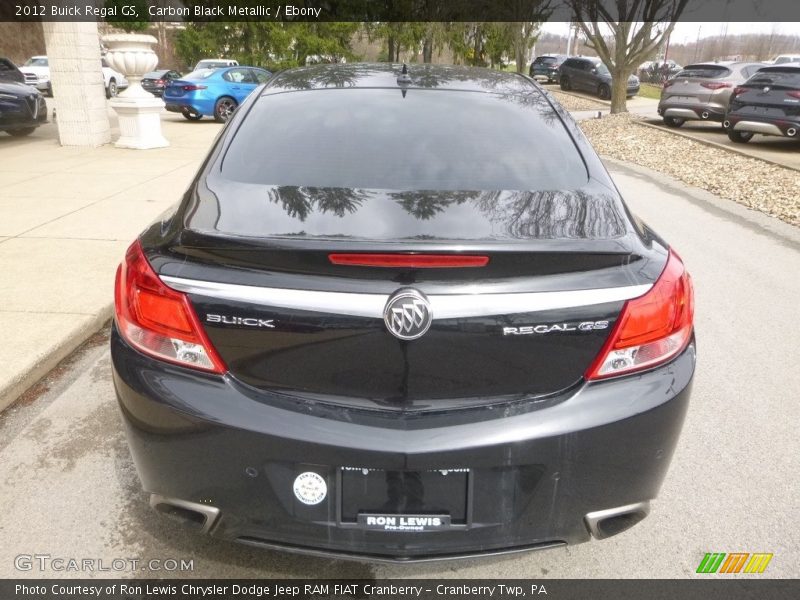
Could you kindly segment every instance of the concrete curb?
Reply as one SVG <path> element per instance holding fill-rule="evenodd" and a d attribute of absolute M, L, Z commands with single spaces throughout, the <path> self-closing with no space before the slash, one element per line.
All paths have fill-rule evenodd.
<path fill-rule="evenodd" d="M 112 316 L 113 312 L 113 302 L 110 302 L 99 310 L 89 323 L 73 329 L 59 340 L 55 340 L 47 349 L 44 355 L 25 371 L 12 376 L 11 381 L 0 387 L 0 413 L 13 404 L 29 389 L 37 383 L 93 335 L 102 329 Z"/>
<path fill-rule="evenodd" d="M 717 148 L 725 151 L 743 156 L 777 166 L 791 170 L 800 171 L 800 169 L 768 159 L 752 155 L 745 151 L 708 140 L 697 138 L 685 132 L 678 131 L 665 127 L 660 126 L 642 121 L 632 120 L 633 123 L 639 126 L 651 128 L 660 131 L 685 138 L 704 145 Z"/>

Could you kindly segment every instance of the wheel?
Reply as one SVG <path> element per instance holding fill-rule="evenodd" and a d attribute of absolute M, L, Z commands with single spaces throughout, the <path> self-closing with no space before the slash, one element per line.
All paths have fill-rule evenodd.
<path fill-rule="evenodd" d="M 672 117 L 663 117 L 663 121 L 665 125 L 671 128 L 679 128 L 684 124 L 686 120 L 678 118 Z"/>
<path fill-rule="evenodd" d="M 188 110 L 183 110 L 181 113 L 184 118 L 191 121 L 198 121 L 202 119 L 203 115 L 199 113 L 195 113 Z"/>
<path fill-rule="evenodd" d="M 752 138 L 754 134 L 752 132 L 736 131 L 730 129 L 726 131 L 730 140 L 735 143 L 741 143 L 741 144 L 749 142 Z"/>
<path fill-rule="evenodd" d="M 216 121 L 222 123 L 227 122 L 233 113 L 237 106 L 236 102 L 233 98 L 225 96 L 218 99 L 215 104 L 214 111 L 214 117 Z"/>
<path fill-rule="evenodd" d="M 601 99 L 606 100 L 610 99 L 611 95 L 611 91 L 608 85 L 602 83 L 598 88 L 598 95 Z"/>
<path fill-rule="evenodd" d="M 106 98 L 112 98 L 117 96 L 117 85 L 116 80 L 112 78 L 109 82 L 106 92 Z"/>
<path fill-rule="evenodd" d="M 22 137 L 27 136 L 31 134 L 35 131 L 36 127 L 30 127 L 26 128 L 7 130 L 8 134 L 15 137 Z"/>
<path fill-rule="evenodd" d="M 567 91 L 571 90 L 571 87 L 570 82 L 568 77 L 562 77 L 560 81 L 560 88 L 565 91 Z"/>

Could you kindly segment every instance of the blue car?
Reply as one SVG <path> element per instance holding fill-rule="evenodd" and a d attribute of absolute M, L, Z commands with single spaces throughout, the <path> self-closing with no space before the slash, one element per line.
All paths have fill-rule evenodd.
<path fill-rule="evenodd" d="M 210 69 L 199 69 L 179 79 L 171 81 L 164 91 L 163 98 L 168 111 L 181 113 L 187 120 L 199 120 L 204 116 L 213 116 L 217 122 L 226 122 L 240 103 L 259 85 L 266 82 L 272 76 L 271 72 L 260 68 L 244 66 L 237 66 L 228 68 Z"/>

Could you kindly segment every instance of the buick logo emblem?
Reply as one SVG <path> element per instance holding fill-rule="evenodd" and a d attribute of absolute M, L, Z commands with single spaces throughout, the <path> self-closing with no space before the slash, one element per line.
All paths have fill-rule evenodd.
<path fill-rule="evenodd" d="M 413 289 L 400 289 L 389 298 L 384 310 L 384 321 L 389 331 L 396 337 L 403 340 L 414 340 L 425 334 L 431 325 L 432 315 L 429 302 L 423 294 Z"/>

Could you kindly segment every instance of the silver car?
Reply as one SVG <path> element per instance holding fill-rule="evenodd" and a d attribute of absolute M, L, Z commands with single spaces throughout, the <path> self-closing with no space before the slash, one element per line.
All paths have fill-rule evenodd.
<path fill-rule="evenodd" d="M 767 65 L 763 63 L 743 62 L 713 62 L 693 64 L 685 67 L 673 78 L 666 82 L 662 91 L 658 111 L 666 125 L 670 127 L 680 127 L 688 120 L 693 120 L 722 122 L 734 88 L 748 79 L 759 70 Z"/>

